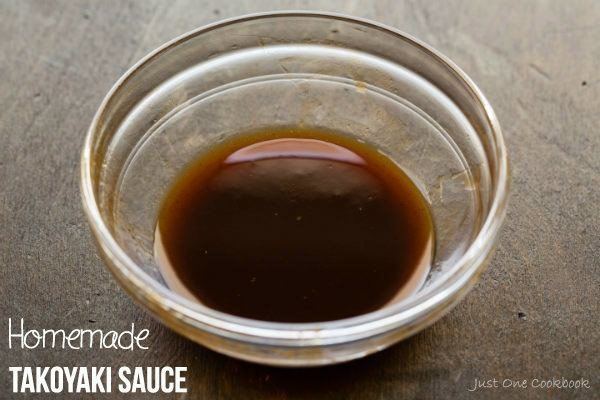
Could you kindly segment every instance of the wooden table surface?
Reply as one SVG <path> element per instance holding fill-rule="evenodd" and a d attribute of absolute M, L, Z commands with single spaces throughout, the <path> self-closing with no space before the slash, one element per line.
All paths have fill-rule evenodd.
<path fill-rule="evenodd" d="M 0 335 L 0 399 L 11 399 L 8 365 L 143 365 L 187 365 L 189 393 L 178 398 L 197 399 L 308 399 L 571 398 L 598 398 L 600 391 L 599 277 L 600 225 L 600 1 L 383 1 L 333 0 L 278 1 L 262 0 L 226 1 L 16 1 L 5 0 L 0 2 L 0 277 L 2 329 Z M 483 278 L 461 304 L 429 329 L 381 353 L 356 362 L 329 368 L 285 370 L 251 365 L 216 354 L 182 338 L 160 325 L 134 304 L 117 285 L 97 255 L 80 205 L 78 160 L 84 134 L 102 98 L 119 76 L 140 57 L 164 42 L 195 27 L 229 16 L 274 9 L 316 9 L 336 11 L 377 20 L 415 35 L 448 55 L 478 83 L 496 110 L 503 127 L 512 163 L 512 193 L 510 207 L 498 250 Z M 8 318 L 23 318 L 29 328 L 90 328 L 125 330 L 132 322 L 151 331 L 149 351 L 85 350 L 8 350 Z M 593 390 L 493 389 L 470 393 L 474 379 L 546 379 L 554 377 L 590 379 Z"/>

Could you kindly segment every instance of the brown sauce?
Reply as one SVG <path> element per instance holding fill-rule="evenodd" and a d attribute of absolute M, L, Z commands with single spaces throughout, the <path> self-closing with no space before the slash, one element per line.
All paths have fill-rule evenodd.
<path fill-rule="evenodd" d="M 249 134 L 219 145 L 190 164 L 169 190 L 158 215 L 155 243 L 157 261 L 168 285 L 174 290 L 211 308 L 241 317 L 278 322 L 312 322 L 341 319 L 371 312 L 410 295 L 420 288 L 429 270 L 433 245 L 433 227 L 427 203 L 415 185 L 395 163 L 372 147 L 347 137 L 327 132 L 290 129 Z"/>

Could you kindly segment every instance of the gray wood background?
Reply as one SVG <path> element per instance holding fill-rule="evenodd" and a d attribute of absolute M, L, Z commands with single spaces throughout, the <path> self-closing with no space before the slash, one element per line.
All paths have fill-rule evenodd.
<path fill-rule="evenodd" d="M 401 1 L 315 0 L 293 1 L 248 0 L 238 1 L 4 1 L 0 1 L 0 282 L 2 328 L 0 332 L 0 399 L 11 399 L 8 365 L 176 365 L 189 366 L 188 399 L 308 399 L 569 398 L 598 398 L 600 391 L 599 302 L 600 198 L 600 1 Z M 247 364 L 213 353 L 165 329 L 132 303 L 111 277 L 96 254 L 80 207 L 78 163 L 83 136 L 98 105 L 115 80 L 136 60 L 165 41 L 198 26 L 226 17 L 271 9 L 318 9 L 336 11 L 378 20 L 423 39 L 456 61 L 480 86 L 496 110 L 504 130 L 512 161 L 513 189 L 510 209 L 497 253 L 480 283 L 454 311 L 425 331 L 380 354 L 343 366 L 309 370 L 283 370 Z M 151 331 L 151 348 L 146 351 L 78 351 L 8 350 L 7 318 L 25 318 L 28 327 L 72 329 L 78 327 L 124 330 L 132 322 Z M 594 391 L 496 389 L 471 394 L 467 390 L 475 379 L 530 379 L 560 377 L 591 379 Z"/>

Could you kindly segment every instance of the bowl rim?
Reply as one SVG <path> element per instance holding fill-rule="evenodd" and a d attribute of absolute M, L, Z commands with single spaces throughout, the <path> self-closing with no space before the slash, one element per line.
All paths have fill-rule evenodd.
<path fill-rule="evenodd" d="M 280 11 L 254 13 L 217 21 L 185 33 L 169 41 L 143 57 L 123 74 L 106 95 L 96 113 L 87 132 L 81 156 L 80 171 L 80 184 L 83 209 L 102 254 L 108 259 L 105 263 L 123 287 L 137 300 L 166 323 L 167 316 L 156 311 L 161 309 L 190 328 L 245 342 L 296 347 L 321 346 L 352 341 L 381 334 L 403 326 L 410 326 L 424 320 L 439 309 L 435 316 L 414 331 L 421 329 L 438 319 L 449 307 L 450 299 L 454 304 L 476 280 L 485 265 L 484 261 L 493 249 L 495 240 L 505 216 L 509 190 L 508 158 L 500 126 L 492 107 L 475 83 L 452 61 L 425 43 L 399 30 L 381 23 L 362 18 L 332 12 L 284 10 Z M 178 295 L 157 282 L 139 267 L 117 243 L 104 221 L 94 194 L 94 182 L 92 178 L 93 149 L 97 130 L 112 98 L 131 77 L 145 65 L 166 51 L 198 35 L 227 26 L 248 21 L 284 17 L 324 18 L 358 24 L 386 32 L 417 47 L 449 69 L 463 84 L 483 110 L 490 129 L 493 147 L 497 163 L 495 170 L 491 171 L 496 188 L 489 211 L 475 238 L 460 259 L 456 261 L 450 274 L 440 285 L 420 296 L 367 314 L 341 320 L 312 323 L 286 323 L 252 320 L 216 311 Z"/>

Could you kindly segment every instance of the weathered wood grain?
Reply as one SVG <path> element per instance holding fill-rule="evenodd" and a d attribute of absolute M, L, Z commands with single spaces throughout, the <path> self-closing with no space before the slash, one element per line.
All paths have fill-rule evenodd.
<path fill-rule="evenodd" d="M 8 365 L 181 365 L 190 367 L 189 393 L 181 398 L 216 399 L 269 399 L 532 398 L 592 398 L 600 393 L 599 267 L 600 235 L 600 3 L 596 1 L 375 1 L 314 0 L 196 1 L 16 1 L 0 1 L 0 259 L 0 282 L 2 329 L 0 333 L 0 398 L 11 398 Z M 496 256 L 480 283 L 454 311 L 426 331 L 380 354 L 343 366 L 308 370 L 281 370 L 251 365 L 221 356 L 183 339 L 153 321 L 121 291 L 97 257 L 80 206 L 78 183 L 78 159 L 84 133 L 99 103 L 114 81 L 138 58 L 165 41 L 195 27 L 224 17 L 273 9 L 325 9 L 375 19 L 422 38 L 455 60 L 481 86 L 496 110 L 505 132 L 512 163 L 513 189 L 510 209 Z M 7 318 L 24 318 L 31 327 L 124 329 L 132 322 L 151 330 L 152 345 L 148 351 L 8 351 Z M 595 392 L 495 390 L 473 394 L 466 391 L 474 378 L 549 378 L 555 376 L 591 378 Z"/>

